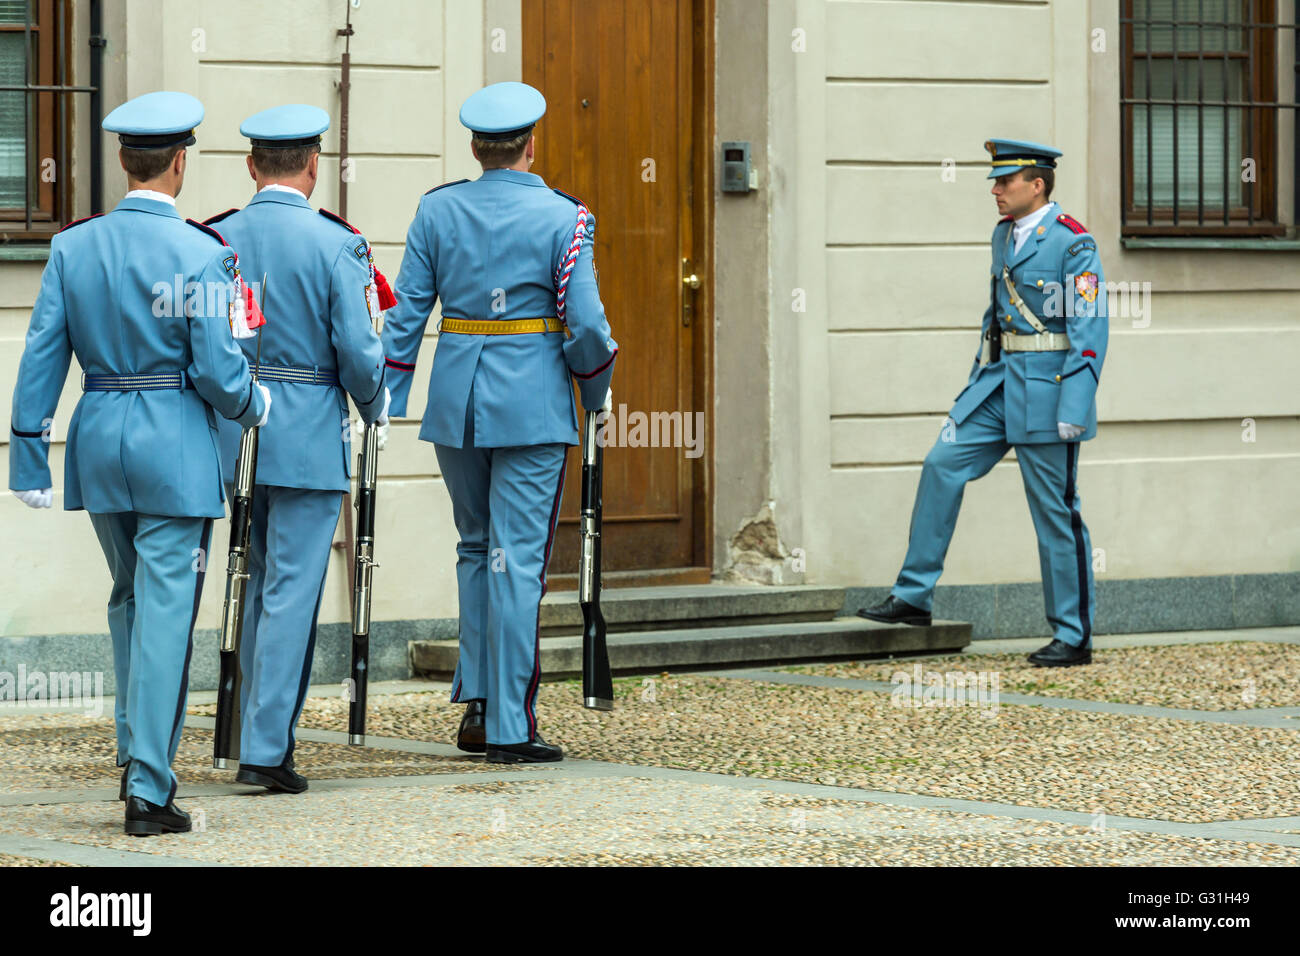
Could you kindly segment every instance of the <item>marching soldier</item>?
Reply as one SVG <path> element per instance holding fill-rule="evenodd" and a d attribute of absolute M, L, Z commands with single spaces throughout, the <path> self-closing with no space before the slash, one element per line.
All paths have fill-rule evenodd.
<path fill-rule="evenodd" d="M 1094 237 L 1050 200 L 1058 150 L 1037 143 L 990 139 L 992 192 L 1003 215 L 992 235 L 991 301 L 983 319 L 983 348 L 976 356 L 967 387 L 957 398 L 939 440 L 925 459 L 913 512 L 907 558 L 888 599 L 858 614 L 886 623 L 930 624 L 933 593 L 956 522 L 966 482 L 981 478 L 1014 446 L 1037 534 L 1045 605 L 1054 640 L 1028 657 L 1036 666 L 1067 666 L 1090 663 L 1094 603 L 1090 539 L 1080 513 L 1077 476 L 1080 443 L 1095 436 L 1097 425 L 1095 398 L 1108 338 L 1108 320 L 1102 271 Z"/>
<path fill-rule="evenodd" d="M 340 218 L 323 210 L 317 213 L 308 202 L 317 182 L 321 135 L 330 126 L 327 112 L 311 105 L 285 105 L 246 118 L 240 132 L 252 142 L 247 165 L 258 192 L 244 209 L 211 217 L 240 255 L 246 279 L 267 275 L 263 309 L 268 318 L 257 374 L 278 403 L 276 419 L 260 433 L 252 522 L 247 608 L 240 650 L 242 676 L 240 764 L 236 780 L 291 794 L 306 791 L 309 782 L 293 768 L 294 732 L 304 701 L 313 658 L 317 617 L 343 492 L 349 488 L 351 432 L 346 391 L 366 421 L 387 422 L 382 347 L 371 320 L 377 318 L 378 280 L 367 240 Z M 226 483 L 233 483 L 241 430 L 231 422 L 221 427 L 221 459 Z M 249 337 L 242 343 L 252 363 L 257 342 Z"/>
<path fill-rule="evenodd" d="M 533 128 L 547 108 L 542 93 L 524 83 L 491 84 L 468 98 L 460 112 L 460 122 L 471 131 L 471 150 L 483 168 L 481 177 L 438 186 L 423 196 L 409 230 L 397 288 L 397 305 L 386 315 L 383 338 L 396 415 L 404 415 L 419 345 L 435 300 L 441 299 L 443 315 L 420 438 L 433 443 L 451 499 L 457 532 L 460 655 L 450 700 L 467 704 L 457 740 L 462 751 L 485 752 L 491 762 L 538 762 L 562 760 L 562 749 L 545 741 L 537 731 L 535 703 L 540 675 L 538 614 L 563 487 L 566 446 L 577 444 L 578 434 L 570 377 L 576 378 L 585 409 L 607 407 L 616 348 L 599 296 L 593 261 L 594 218 L 588 208 L 528 171 L 536 151 Z"/>
<path fill-rule="evenodd" d="M 83 394 L 69 425 L 66 442 L 64 508 L 88 511 L 114 581 L 108 607 L 117 685 L 116 725 L 126 833 L 141 836 L 191 830 L 190 817 L 173 802 L 178 782 L 171 768 L 183 725 L 193 627 L 199 604 L 212 519 L 224 514 L 214 414 L 247 426 L 266 422 L 272 400 L 265 388 L 255 388 L 245 358 L 232 339 L 230 321 L 238 259 L 213 230 L 178 215 L 174 202 L 185 176 L 187 151 L 205 111 L 197 99 L 182 93 L 152 92 L 112 110 L 101 126 L 119 135 L 129 192 L 111 213 L 72 223 L 54 238 L 28 332 L 13 398 L 9 487 L 30 507 L 52 506 L 47 433 L 74 353 L 83 369 Z"/>

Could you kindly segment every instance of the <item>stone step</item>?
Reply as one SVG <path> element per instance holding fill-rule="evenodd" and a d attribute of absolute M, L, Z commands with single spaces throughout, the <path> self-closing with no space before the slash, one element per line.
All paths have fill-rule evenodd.
<path fill-rule="evenodd" d="M 678 626 L 701 628 L 830 620 L 842 610 L 846 590 L 837 587 L 700 584 L 690 585 L 603 589 L 601 595 L 601 608 L 609 633 L 661 630 Z M 540 605 L 540 625 L 543 638 L 579 635 L 584 625 L 577 592 L 548 593 Z"/>
<path fill-rule="evenodd" d="M 929 628 L 880 624 L 852 616 L 823 621 L 773 623 L 620 633 L 607 635 L 611 668 L 617 673 L 655 673 L 659 671 L 782 664 L 823 659 L 857 659 L 894 654 L 958 652 L 971 642 L 971 625 L 965 622 L 935 621 Z M 581 636 L 555 637 L 541 642 L 541 669 L 544 680 L 558 680 L 581 675 Z M 450 679 L 458 658 L 458 641 L 410 641 L 412 670 L 417 674 L 444 680 Z"/>

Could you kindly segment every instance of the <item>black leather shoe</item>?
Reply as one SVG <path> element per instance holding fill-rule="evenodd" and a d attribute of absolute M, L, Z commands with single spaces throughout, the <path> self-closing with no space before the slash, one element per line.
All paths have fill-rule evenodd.
<path fill-rule="evenodd" d="M 563 760 L 563 751 L 561 747 L 547 743 L 540 734 L 536 734 L 531 742 L 507 745 L 495 745 L 490 743 L 486 745 L 486 761 L 494 763 L 522 763 L 553 762 Z"/>
<path fill-rule="evenodd" d="M 118 801 L 124 801 L 127 799 L 127 779 L 129 771 L 129 764 L 123 768 L 120 783 Z"/>
<path fill-rule="evenodd" d="M 189 832 L 191 828 L 191 819 L 189 814 L 182 810 L 172 800 L 164 808 L 151 803 L 140 797 L 132 796 L 126 801 L 124 830 L 126 834 L 136 836 L 149 836 L 172 832 L 178 833 Z"/>
<path fill-rule="evenodd" d="M 265 766 L 241 764 L 236 776 L 236 782 L 263 786 L 269 790 L 295 794 L 308 790 L 308 779 L 294 771 L 292 759 L 287 759 L 281 766 Z"/>
<path fill-rule="evenodd" d="M 899 623 L 917 626 L 930 626 L 932 619 L 931 614 L 902 601 L 891 594 L 883 601 L 871 607 L 859 609 L 857 615 L 864 618 L 883 623 Z"/>
<path fill-rule="evenodd" d="M 486 738 L 485 723 L 486 705 L 484 700 L 475 699 L 467 702 L 457 736 L 457 746 L 460 750 L 471 753 L 484 753 L 486 749 Z"/>
<path fill-rule="evenodd" d="M 1087 664 L 1091 663 L 1091 646 L 1076 647 L 1054 638 L 1049 644 L 1028 656 L 1029 662 L 1036 666 L 1043 667 L 1063 667 Z"/>

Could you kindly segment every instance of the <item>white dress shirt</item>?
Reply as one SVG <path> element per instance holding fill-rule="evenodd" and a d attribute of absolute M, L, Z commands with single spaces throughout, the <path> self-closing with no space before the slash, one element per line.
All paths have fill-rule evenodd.
<path fill-rule="evenodd" d="M 294 187 L 281 184 L 268 184 L 257 192 L 274 191 L 278 191 L 292 193 L 296 194 L 306 200 L 307 196 L 300 190 Z"/>
<path fill-rule="evenodd" d="M 127 192 L 124 198 L 130 199 L 139 198 L 165 202 L 174 206 L 177 204 L 174 196 L 161 192 L 145 189 L 135 189 Z"/>
<path fill-rule="evenodd" d="M 1024 242 L 1033 230 L 1047 214 L 1054 204 L 1050 202 L 1045 205 L 1015 221 L 1013 226 L 1014 244 L 1014 251 L 1018 253 Z"/>

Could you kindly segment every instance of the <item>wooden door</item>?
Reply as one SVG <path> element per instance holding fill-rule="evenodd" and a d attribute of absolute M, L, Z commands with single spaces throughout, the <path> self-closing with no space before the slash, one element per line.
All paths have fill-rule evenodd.
<path fill-rule="evenodd" d="M 709 0 L 523 0 L 523 80 L 542 90 L 549 106 L 537 129 L 537 156 L 533 169 L 551 185 L 581 199 L 595 213 L 595 257 L 602 300 L 620 349 L 613 380 L 614 406 L 626 444 L 605 446 L 603 564 L 609 583 L 708 580 L 707 469 L 711 448 L 707 377 L 711 314 L 706 256 L 710 195 Z M 560 524 L 551 562 L 551 586 L 571 585 L 579 555 L 580 450 L 571 448 Z M 683 259 L 702 281 L 696 291 L 683 284 Z M 684 442 L 688 434 L 698 447 L 652 447 L 657 438 Z M 646 416 L 644 433 L 636 433 L 636 412 Z M 695 412 L 705 412 L 701 435 Z"/>

